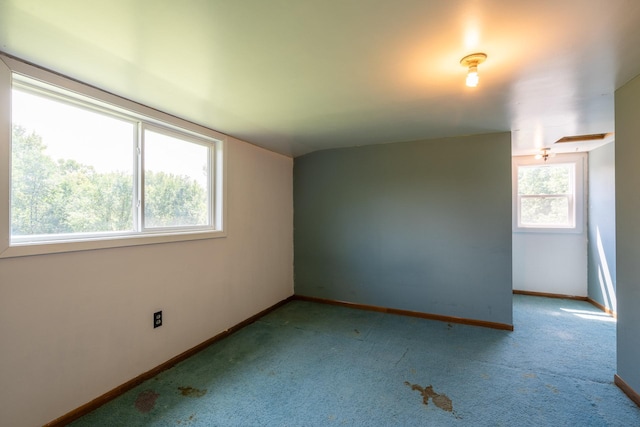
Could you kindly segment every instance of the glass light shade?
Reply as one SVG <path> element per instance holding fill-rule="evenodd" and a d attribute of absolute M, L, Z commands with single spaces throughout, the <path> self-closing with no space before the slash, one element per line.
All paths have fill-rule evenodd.
<path fill-rule="evenodd" d="M 477 86 L 479 81 L 479 77 L 477 71 L 478 70 L 471 71 L 473 70 L 470 70 L 466 78 L 466 86 L 471 87 L 475 87 Z"/>

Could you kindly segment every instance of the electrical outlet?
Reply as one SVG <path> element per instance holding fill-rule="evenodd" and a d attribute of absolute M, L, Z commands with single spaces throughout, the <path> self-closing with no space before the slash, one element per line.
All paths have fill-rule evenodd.
<path fill-rule="evenodd" d="M 154 318 L 154 322 L 153 327 L 156 328 L 162 326 L 162 311 L 157 311 L 159 312 L 155 312 L 153 316 Z"/>

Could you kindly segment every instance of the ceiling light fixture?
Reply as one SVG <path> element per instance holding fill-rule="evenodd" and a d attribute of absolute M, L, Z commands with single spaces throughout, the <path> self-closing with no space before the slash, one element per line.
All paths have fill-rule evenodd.
<path fill-rule="evenodd" d="M 550 148 L 542 148 L 540 153 L 535 155 L 535 159 L 539 160 L 542 159 L 546 162 L 549 157 L 553 157 L 556 155 L 551 153 L 550 152 Z"/>
<path fill-rule="evenodd" d="M 479 79 L 478 74 L 478 65 L 485 61 L 487 59 L 487 55 L 483 53 L 476 53 L 465 56 L 459 63 L 463 66 L 468 68 L 468 73 L 466 79 L 466 85 L 469 87 L 476 87 L 478 83 Z"/>

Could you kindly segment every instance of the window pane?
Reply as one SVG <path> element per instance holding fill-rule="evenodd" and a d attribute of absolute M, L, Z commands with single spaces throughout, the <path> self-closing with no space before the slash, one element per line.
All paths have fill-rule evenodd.
<path fill-rule="evenodd" d="M 11 237 L 75 233 L 95 233 L 133 230 L 133 146 L 135 125 L 131 122 L 24 90 L 14 88 L 12 95 L 12 121 L 11 210 Z"/>
<path fill-rule="evenodd" d="M 532 166 L 520 166 L 518 169 L 518 193 L 522 195 L 543 195 L 568 194 L 572 192 L 571 180 L 573 175 L 573 165 L 564 164 L 558 165 Z"/>
<path fill-rule="evenodd" d="M 569 210 L 570 206 L 568 197 L 522 197 L 521 202 L 520 221 L 522 226 L 572 226 L 569 214 Z"/>
<path fill-rule="evenodd" d="M 209 147 L 146 129 L 144 133 L 144 221 L 147 228 L 205 225 L 209 225 L 208 196 L 209 180 Z"/>

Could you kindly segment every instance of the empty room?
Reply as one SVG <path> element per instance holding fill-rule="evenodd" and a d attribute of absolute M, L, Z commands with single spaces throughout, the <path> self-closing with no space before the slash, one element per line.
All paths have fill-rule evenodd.
<path fill-rule="evenodd" d="M 0 426 L 223 426 L 428 425 L 443 426 L 640 425 L 640 197 L 640 48 L 640 2 L 625 0 L 508 1 L 504 0 L 245 0 L 112 0 L 7 0 L 0 3 Z"/>

